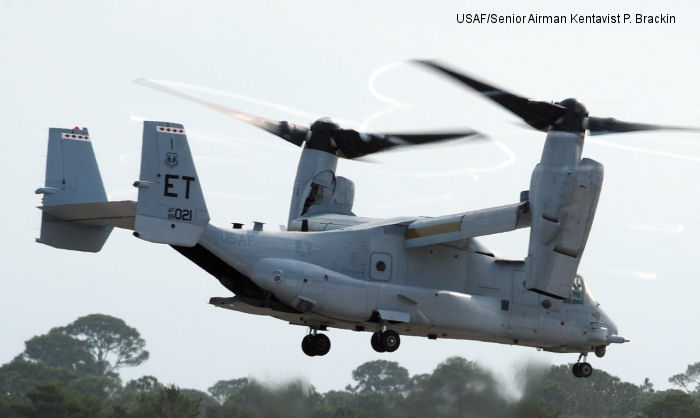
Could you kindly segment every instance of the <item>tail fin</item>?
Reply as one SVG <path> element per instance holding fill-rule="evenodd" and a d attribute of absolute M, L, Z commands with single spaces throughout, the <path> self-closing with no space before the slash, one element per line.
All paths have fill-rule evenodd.
<path fill-rule="evenodd" d="M 45 207 L 91 202 L 106 202 L 107 198 L 87 129 L 72 129 L 50 128 L 49 133 L 45 186 L 36 190 L 37 194 L 44 194 L 43 203 Z M 112 230 L 112 226 L 93 226 L 67 222 L 44 211 L 42 214 L 41 235 L 36 241 L 53 247 L 81 251 L 96 252 L 100 250 Z"/>
<path fill-rule="evenodd" d="M 196 172 L 183 126 L 175 123 L 147 121 L 144 124 L 140 180 L 133 184 L 139 188 L 134 232 L 135 236 L 148 241 L 190 247 L 196 244 L 209 221 L 209 217 L 198 176 Z"/>

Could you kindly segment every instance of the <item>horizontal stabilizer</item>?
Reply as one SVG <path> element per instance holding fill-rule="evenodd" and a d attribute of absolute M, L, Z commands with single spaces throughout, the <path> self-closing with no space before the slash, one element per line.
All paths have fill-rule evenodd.
<path fill-rule="evenodd" d="M 41 233 L 40 237 L 36 239 L 36 242 L 56 248 L 79 251 L 92 252 L 99 252 L 112 231 L 112 227 L 98 226 L 90 226 L 67 223 L 44 212 L 42 214 Z"/>
<path fill-rule="evenodd" d="M 134 220 L 136 213 L 136 202 L 132 201 L 112 201 L 110 202 L 103 202 L 83 203 L 59 205 L 47 206 L 40 206 L 39 209 L 59 220 L 69 223 L 91 226 L 112 226 L 132 230 L 134 229 Z"/>

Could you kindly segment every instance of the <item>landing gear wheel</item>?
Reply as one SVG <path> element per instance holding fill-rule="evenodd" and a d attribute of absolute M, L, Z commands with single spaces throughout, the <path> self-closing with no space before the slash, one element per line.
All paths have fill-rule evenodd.
<path fill-rule="evenodd" d="M 380 333 L 376 332 L 372 334 L 371 341 L 371 345 L 373 349 L 377 352 L 382 353 L 386 351 L 382 345 L 381 346 L 380 337 Z"/>
<path fill-rule="evenodd" d="M 331 347 L 331 343 L 329 338 L 324 334 L 317 334 L 312 336 L 310 342 L 310 346 L 313 352 L 318 356 L 322 356 L 326 355 L 329 351 Z"/>
<path fill-rule="evenodd" d="M 572 369 L 574 376 L 578 378 L 582 377 L 581 374 L 580 369 L 581 363 L 575 363 L 572 368 Z"/>
<path fill-rule="evenodd" d="M 602 358 L 606 353 L 606 346 L 602 345 L 603 346 L 599 346 L 595 347 L 594 352 L 597 357 Z"/>
<path fill-rule="evenodd" d="M 593 369 L 591 365 L 587 362 L 582 362 L 580 363 L 575 363 L 572 368 L 573 373 L 575 377 L 580 378 L 586 378 L 592 376 Z"/>
<path fill-rule="evenodd" d="M 580 370 L 581 377 L 582 377 L 586 378 L 591 376 L 593 371 L 593 370 L 592 366 L 588 363 L 586 362 L 582 362 L 584 363 L 580 363 L 579 372 Z"/>
<path fill-rule="evenodd" d="M 382 347 L 388 352 L 392 352 L 396 351 L 399 347 L 400 343 L 400 339 L 399 334 L 392 330 L 386 330 L 379 335 L 379 340 Z"/>
<path fill-rule="evenodd" d="M 313 351 L 312 344 L 313 335 L 308 334 L 304 337 L 301 344 L 302 350 L 306 355 L 312 357 L 316 355 L 317 354 Z"/>

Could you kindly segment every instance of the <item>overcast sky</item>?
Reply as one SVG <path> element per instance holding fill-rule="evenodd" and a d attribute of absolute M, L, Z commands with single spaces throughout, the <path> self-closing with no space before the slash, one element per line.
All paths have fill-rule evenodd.
<path fill-rule="evenodd" d="M 489 135 L 491 142 L 400 152 L 373 157 L 376 163 L 340 162 L 337 172 L 356 181 L 355 212 L 363 216 L 438 215 L 516 202 L 539 158 L 544 136 L 522 128 L 514 117 L 480 97 L 405 61 L 414 58 L 435 58 L 515 92 L 541 100 L 581 99 L 593 115 L 640 121 L 700 126 L 700 53 L 700 6 L 695 2 L 561 2 L 442 2 L 132 1 L 110 2 L 79 1 L 43 2 L 0 0 L 0 119 L 4 128 L 2 220 L 5 234 L 0 246 L 0 362 L 7 362 L 23 350 L 23 341 L 87 314 L 99 312 L 120 317 L 143 334 L 152 358 L 142 366 L 123 372 L 125 380 L 150 373 L 163 381 L 204 390 L 219 379 L 250 376 L 269 381 L 298 377 L 311 381 L 319 390 L 342 389 L 356 366 L 379 357 L 397 361 L 414 373 L 428 372 L 449 356 L 459 355 L 489 367 L 511 382 L 523 361 L 560 364 L 575 361 L 577 355 L 544 353 L 528 348 L 464 341 L 404 338 L 398 352 L 382 356 L 370 349 L 369 333 L 331 330 L 332 351 L 324 358 L 307 358 L 299 347 L 306 328 L 208 306 L 209 296 L 231 296 L 215 279 L 167 246 L 144 242 L 116 229 L 99 255 L 64 251 L 33 243 L 40 226 L 39 197 L 32 192 L 43 184 L 48 127 L 88 126 L 108 194 L 112 200 L 134 199 L 140 158 L 141 120 L 166 120 L 185 124 L 212 221 L 217 225 L 258 220 L 271 229 L 285 223 L 299 149 L 270 135 L 202 107 L 134 84 L 136 78 L 156 79 L 249 112 L 306 124 L 321 116 L 335 116 L 347 127 L 372 131 L 470 127 Z M 592 364 L 637 384 L 648 376 L 659 387 L 668 387 L 667 378 L 700 359 L 698 352 L 700 216 L 700 139 L 697 134 L 660 132 L 589 138 L 583 153 L 605 164 L 606 176 L 596 219 L 580 269 L 593 293 L 631 343 L 611 347 L 604 359 L 592 358 Z M 457 13 L 541 14 L 671 14 L 676 24 L 502 24 L 458 24 Z M 528 230 L 482 240 L 495 252 L 511 258 L 525 257 Z"/>

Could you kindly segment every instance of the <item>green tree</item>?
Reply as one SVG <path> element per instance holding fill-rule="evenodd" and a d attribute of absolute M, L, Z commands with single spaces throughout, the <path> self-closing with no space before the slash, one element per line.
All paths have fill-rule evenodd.
<path fill-rule="evenodd" d="M 654 393 L 655 392 L 653 383 L 652 383 L 648 377 L 645 377 L 645 379 L 642 385 L 640 385 L 640 390 L 646 395 L 650 395 Z"/>
<path fill-rule="evenodd" d="M 688 393 L 700 390 L 700 361 L 695 363 L 687 366 L 686 372 L 684 373 L 677 374 L 669 378 L 669 382 L 677 386 L 682 388 Z"/>
<path fill-rule="evenodd" d="M 566 416 L 604 417 L 627 417 L 639 411 L 645 396 L 639 386 L 626 382 L 601 370 L 596 370 L 589 378 L 581 379 L 573 376 L 570 365 L 551 366 L 547 373 L 533 373 L 525 382 L 523 400 L 541 400 L 559 407 Z"/>
<path fill-rule="evenodd" d="M 517 418 L 563 418 L 564 416 L 562 410 L 551 404 L 540 400 L 525 399 L 519 402 L 512 408 L 511 416 Z"/>
<path fill-rule="evenodd" d="M 332 415 L 321 415 L 324 416 L 329 416 L 333 418 L 370 418 L 375 417 L 375 415 L 366 413 L 366 412 L 354 410 L 355 409 L 344 407 L 340 407 L 333 412 Z"/>
<path fill-rule="evenodd" d="M 21 356 L 27 360 L 40 362 L 50 366 L 91 373 L 100 373 L 97 363 L 84 342 L 78 340 L 66 334 L 59 328 L 54 328 L 49 333 L 40 336 L 36 336 L 25 342 L 25 349 Z"/>
<path fill-rule="evenodd" d="M 207 390 L 210 394 L 219 404 L 223 404 L 230 396 L 238 391 L 242 388 L 249 384 L 249 380 L 246 378 L 238 378 L 240 379 L 223 380 L 219 380 L 212 386 Z"/>
<path fill-rule="evenodd" d="M 150 392 L 141 394 L 135 411 L 129 415 L 135 418 L 196 418 L 199 414 L 200 402 L 184 394 L 182 390 L 171 384 L 170 386 L 157 388 Z"/>
<path fill-rule="evenodd" d="M 163 386 L 161 384 L 155 376 L 146 375 L 137 379 L 133 379 L 128 382 L 124 387 L 125 390 L 131 391 L 137 393 L 141 393 L 148 392 L 157 389 Z"/>
<path fill-rule="evenodd" d="M 116 374 L 117 370 L 125 366 L 136 366 L 148 359 L 149 353 L 145 349 L 145 342 L 136 329 L 129 326 L 121 319 L 103 314 L 91 314 L 77 319 L 62 329 L 68 334 L 85 343 L 87 348 L 91 352 L 104 374 Z"/>
<path fill-rule="evenodd" d="M 382 360 L 375 360 L 363 364 L 356 368 L 352 373 L 353 379 L 358 382 L 355 386 L 350 388 L 351 391 L 357 393 L 374 392 L 389 396 L 402 394 L 410 380 L 408 370 L 400 366 L 397 362 Z"/>
<path fill-rule="evenodd" d="M 33 388 L 28 390 L 26 395 L 30 403 L 22 404 L 15 404 L 13 407 L 18 416 L 32 418 L 42 418 L 46 417 L 59 418 L 68 417 L 72 418 L 93 417 L 97 415 L 102 408 L 102 403 L 99 398 L 89 394 L 81 394 L 71 390 L 64 385 L 58 382 L 46 382 L 40 384 Z"/>
<path fill-rule="evenodd" d="M 107 399 L 119 391 L 121 385 L 114 379 L 107 376 L 90 374 L 64 368 L 52 367 L 42 363 L 27 361 L 21 358 L 16 359 L 0 367 L 0 393 L 7 395 L 18 400 L 27 400 L 26 394 L 28 390 L 36 386 L 49 381 L 60 382 L 69 389 L 79 393 L 92 395 L 102 399 Z"/>
<path fill-rule="evenodd" d="M 321 407 L 323 416 L 353 417 L 359 413 L 360 411 L 350 406 L 358 396 L 354 393 L 346 391 L 329 391 L 322 395 L 323 399 L 323 403 Z"/>
<path fill-rule="evenodd" d="M 207 415 L 211 417 L 245 417 L 249 418 L 288 417 L 306 417 L 313 416 L 323 407 L 321 398 L 312 387 L 300 381 L 293 381 L 283 385 L 274 387 L 265 386 L 255 381 L 250 381 L 236 390 L 220 407 L 215 409 L 211 408 L 207 409 Z"/>
<path fill-rule="evenodd" d="M 377 392 L 366 391 L 358 393 L 354 393 L 345 391 L 330 391 L 322 396 L 322 403 L 320 403 L 320 408 L 323 412 L 320 416 L 351 416 L 384 417 L 401 416 L 394 407 L 396 403 L 385 395 Z"/>
<path fill-rule="evenodd" d="M 662 392 L 658 392 L 656 397 L 643 407 L 642 411 L 645 416 L 651 418 L 700 418 L 700 407 L 690 395 L 679 390 L 669 390 Z"/>
<path fill-rule="evenodd" d="M 184 388 L 180 390 L 183 395 L 192 400 L 197 402 L 199 406 L 199 415 L 206 416 L 207 411 L 213 408 L 219 408 L 220 406 L 218 402 L 215 399 L 205 392 L 199 390 Z"/>
<path fill-rule="evenodd" d="M 418 390 L 422 387 L 431 376 L 430 374 L 420 374 L 411 376 L 406 386 L 406 391 L 409 393 Z"/>
<path fill-rule="evenodd" d="M 120 412 L 119 416 L 126 416 L 126 411 L 135 410 L 142 395 L 152 393 L 156 393 L 155 391 L 163 387 L 156 377 L 147 375 L 139 378 L 130 380 L 117 395 L 114 400 L 118 405 Z"/>
<path fill-rule="evenodd" d="M 432 416 L 493 417 L 505 416 L 507 400 L 500 395 L 499 385 L 491 373 L 480 367 L 475 363 L 459 357 L 452 357 L 437 366 L 432 375 L 418 379 L 413 385 L 413 389 L 399 406 L 402 415 L 416 417 Z"/>
<path fill-rule="evenodd" d="M 0 394 L 0 417 L 7 418 L 18 418 L 19 416 L 16 410 L 16 406 L 20 404 L 20 402 L 10 396 L 4 394 Z"/>

